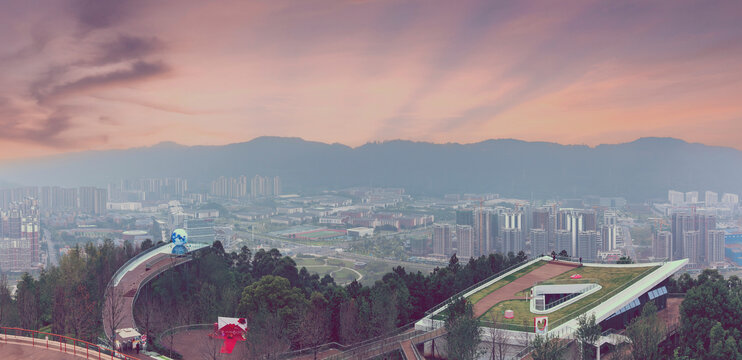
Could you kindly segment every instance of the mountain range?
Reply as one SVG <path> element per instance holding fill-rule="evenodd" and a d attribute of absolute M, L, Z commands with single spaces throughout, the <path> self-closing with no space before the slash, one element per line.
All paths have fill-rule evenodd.
<path fill-rule="evenodd" d="M 258 175 L 281 177 L 285 192 L 296 191 L 315 191 L 355 186 L 380 186 L 403 187 L 413 194 L 477 193 L 490 192 L 521 198 L 566 198 L 586 195 L 619 196 L 635 201 L 666 197 L 668 189 L 742 193 L 742 151 L 730 148 L 709 146 L 670 138 L 643 138 L 627 143 L 594 146 L 572 145 L 504 139 L 467 144 L 450 143 L 440 144 L 402 140 L 370 143 L 354 148 L 340 144 L 329 144 L 282 137 L 261 137 L 247 142 L 218 146 L 185 146 L 169 142 L 147 147 L 122 150 L 90 151 L 0 163 L 0 184 L 49 185 L 71 186 L 90 185 L 102 186 L 123 178 L 158 177 L 187 177 L 193 189 L 206 189 L 209 182 L 221 176 Z"/>

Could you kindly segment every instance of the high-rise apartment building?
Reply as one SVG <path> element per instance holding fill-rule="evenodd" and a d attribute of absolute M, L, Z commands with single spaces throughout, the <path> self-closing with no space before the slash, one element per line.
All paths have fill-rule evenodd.
<path fill-rule="evenodd" d="M 516 255 L 519 252 L 524 250 L 524 241 L 521 230 L 516 228 L 511 228 L 509 229 L 502 229 L 501 234 L 503 242 L 503 253 L 506 254 L 512 252 Z"/>
<path fill-rule="evenodd" d="M 248 196 L 248 181 L 246 176 L 241 176 L 236 178 L 230 177 L 221 177 L 211 182 L 211 195 L 219 197 L 235 199 L 242 198 Z"/>
<path fill-rule="evenodd" d="M 670 259 L 672 255 L 672 248 L 673 244 L 672 237 L 672 233 L 668 231 L 658 231 L 654 234 L 653 241 L 653 257 L 656 259 Z"/>
<path fill-rule="evenodd" d="M 456 213 L 456 224 L 459 225 L 463 225 L 474 226 L 474 214 L 473 210 L 467 209 L 463 210 L 457 210 Z"/>
<path fill-rule="evenodd" d="M 685 198 L 684 193 L 678 191 L 670 190 L 668 192 L 668 198 L 669 202 L 673 205 L 682 205 L 684 202 Z"/>
<path fill-rule="evenodd" d="M 693 204 L 698 203 L 699 199 L 699 195 L 698 191 L 691 191 L 685 193 L 685 203 L 689 204 Z"/>
<path fill-rule="evenodd" d="M 597 231 L 597 214 L 592 210 L 564 209 L 560 209 L 557 215 L 557 230 L 565 230 L 570 232 L 571 236 L 571 244 L 569 248 L 564 249 L 572 256 L 578 253 L 578 233 L 584 231 Z"/>
<path fill-rule="evenodd" d="M 725 204 L 729 204 L 734 205 L 739 204 L 739 197 L 737 194 L 725 193 L 724 193 L 722 197 L 721 202 Z"/>
<path fill-rule="evenodd" d="M 673 243 L 671 260 L 678 260 L 688 256 L 685 255 L 684 236 L 684 232 L 688 231 L 695 230 L 695 225 L 694 218 L 692 215 L 685 213 L 674 213 L 671 218 L 672 220 L 671 227 L 672 239 Z"/>
<path fill-rule="evenodd" d="M 496 212 L 486 209 L 478 209 L 473 212 L 474 220 L 474 232 L 475 241 L 473 251 L 475 256 L 485 255 L 497 251 L 497 241 L 500 231 L 499 220 Z"/>
<path fill-rule="evenodd" d="M 710 191 L 706 191 L 705 194 L 705 205 L 708 207 L 716 205 L 718 202 L 718 195 L 716 192 Z"/>
<path fill-rule="evenodd" d="M 211 244 L 215 241 L 216 235 L 214 227 L 214 219 L 185 219 L 184 226 L 188 236 L 188 243 L 200 243 Z"/>
<path fill-rule="evenodd" d="M 601 242 L 600 251 L 608 251 L 617 250 L 619 247 L 618 239 L 618 235 L 619 229 L 617 225 L 602 225 L 601 228 Z"/>
<path fill-rule="evenodd" d="M 281 180 L 279 176 L 271 177 L 265 177 L 258 175 L 252 178 L 250 190 L 251 190 L 251 196 L 254 198 L 261 197 L 265 197 L 278 196 L 282 194 L 282 189 Z"/>
<path fill-rule="evenodd" d="M 724 262 L 725 258 L 725 232 L 722 230 L 709 230 L 707 235 L 706 250 L 706 263 L 710 265 L 718 264 Z"/>
<path fill-rule="evenodd" d="M 79 187 L 79 207 L 80 211 L 90 214 L 99 215 L 105 213 L 108 200 L 108 190 L 94 187 Z"/>
<path fill-rule="evenodd" d="M 452 253 L 452 247 L 451 226 L 447 224 L 434 224 L 433 229 L 432 241 L 433 243 L 433 253 L 437 255 L 441 255 L 448 256 Z"/>
<path fill-rule="evenodd" d="M 683 247 L 683 251 L 684 257 L 689 259 L 689 265 L 696 265 L 701 263 L 700 255 L 699 250 L 701 243 L 701 239 L 700 232 L 696 230 L 687 230 L 682 233 Z"/>
<path fill-rule="evenodd" d="M 473 251 L 474 243 L 474 231 L 472 226 L 466 225 L 456 225 L 457 251 L 457 257 L 462 260 L 471 258 L 475 256 Z"/>
<path fill-rule="evenodd" d="M 546 241 L 546 249 L 550 249 L 555 249 L 556 247 L 554 240 L 555 224 L 555 217 L 548 208 L 542 208 L 533 210 L 532 221 L 532 229 L 539 229 L 545 231 Z M 534 240 L 532 232 L 531 235 L 531 239 L 532 245 Z M 536 254 L 541 252 L 533 252 Z M 550 254 L 551 250 L 549 250 Z"/>
<path fill-rule="evenodd" d="M 548 235 L 547 231 L 543 229 L 534 229 L 536 228 L 530 230 L 531 246 L 531 252 L 532 256 L 549 255 L 551 251 L 549 246 Z"/>
<path fill-rule="evenodd" d="M 34 264 L 40 262 L 40 229 L 38 203 L 35 199 L 27 198 L 22 201 L 9 203 L 5 208 L 0 211 L 0 270 L 5 271 L 25 271 L 31 269 Z"/>
<path fill-rule="evenodd" d="M 584 261 L 595 261 L 597 258 L 598 247 L 599 233 L 596 231 L 583 231 L 578 234 L 578 241 L 577 252 L 574 256 L 583 258 Z"/>
<path fill-rule="evenodd" d="M 562 251 L 566 251 L 570 256 L 574 255 L 574 252 L 571 252 L 572 244 L 572 232 L 568 230 L 557 230 L 555 234 L 556 252 L 559 253 Z"/>

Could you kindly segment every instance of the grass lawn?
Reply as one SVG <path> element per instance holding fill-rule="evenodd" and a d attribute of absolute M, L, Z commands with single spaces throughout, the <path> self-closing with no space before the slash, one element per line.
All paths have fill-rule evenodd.
<path fill-rule="evenodd" d="M 347 269 L 340 269 L 340 270 L 333 273 L 333 277 L 336 283 L 339 284 L 347 283 L 352 281 L 358 278 L 358 275 L 354 272 Z"/>
<path fill-rule="evenodd" d="M 309 258 L 305 257 L 297 257 L 293 259 L 296 263 L 297 264 L 297 268 L 301 268 L 302 266 L 323 265 L 325 264 L 324 259 L 313 257 Z"/>
<path fill-rule="evenodd" d="M 569 277 L 574 274 L 581 274 L 583 278 L 597 281 L 603 288 L 575 303 L 548 314 L 550 321 L 550 327 L 555 327 L 575 317 L 586 310 L 595 306 L 594 301 L 599 300 L 603 301 L 619 292 L 658 268 L 659 267 L 618 267 L 614 268 L 592 267 L 582 267 L 574 269 L 550 279 L 548 283 L 569 283 L 571 279 Z M 530 312 L 529 302 L 524 300 L 508 300 L 497 304 L 479 318 L 483 321 L 489 321 L 494 313 L 502 324 L 531 324 L 534 316 L 540 316 Z M 515 318 L 510 320 L 502 318 L 505 310 L 514 310 Z"/>
<path fill-rule="evenodd" d="M 511 274 L 468 297 L 468 300 L 473 304 L 475 304 L 483 298 L 494 291 L 506 285 L 519 277 L 532 271 L 546 264 L 546 261 L 538 261 L 512 274 Z"/>

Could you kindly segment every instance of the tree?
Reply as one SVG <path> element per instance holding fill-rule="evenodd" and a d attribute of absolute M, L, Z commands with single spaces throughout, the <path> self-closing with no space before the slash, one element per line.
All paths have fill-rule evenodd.
<path fill-rule="evenodd" d="M 602 333 L 600 325 L 596 323 L 595 313 L 588 316 L 587 314 L 582 314 L 577 319 L 578 323 L 578 327 L 575 333 L 575 335 L 580 345 L 580 353 L 581 359 L 592 358 L 592 356 L 595 352 L 595 347 L 594 345 L 597 341 Z"/>
<path fill-rule="evenodd" d="M 295 335 L 301 318 L 307 305 L 307 301 L 303 293 L 300 289 L 291 287 L 288 280 L 278 276 L 268 275 L 263 277 L 258 281 L 248 286 L 243 290 L 242 297 L 238 306 L 238 313 L 244 314 L 244 317 L 249 318 L 260 312 L 265 312 L 277 316 L 290 335 L 289 339 L 296 339 Z"/>
<path fill-rule="evenodd" d="M 309 306 L 303 317 L 299 332 L 301 346 L 313 348 L 314 360 L 317 359 L 318 346 L 324 343 L 327 339 L 330 331 L 329 326 L 330 318 L 328 310 L 328 302 L 320 292 L 312 292 Z"/>
<path fill-rule="evenodd" d="M 86 340 L 92 340 L 97 327 L 98 321 L 96 310 L 96 304 L 91 297 L 89 290 L 85 284 L 81 283 L 69 290 L 66 303 L 65 321 L 67 332 L 73 334 L 75 338 Z"/>
<path fill-rule="evenodd" d="M 480 353 L 478 347 L 481 340 L 480 327 L 479 329 L 478 319 L 474 317 L 472 304 L 465 298 L 454 299 L 449 306 L 448 316 L 445 323 L 446 330 L 447 350 L 449 358 L 461 360 L 472 360 L 477 358 Z"/>
<path fill-rule="evenodd" d="M 16 303 L 14 302 L 9 289 L 7 279 L 7 275 L 1 273 L 0 278 L 0 325 L 5 326 L 11 326 L 15 325 L 15 321 L 17 317 Z"/>
<path fill-rule="evenodd" d="M 491 323 L 487 331 L 489 332 L 490 338 L 489 342 L 491 355 L 490 360 L 505 360 L 508 352 L 511 346 L 508 342 L 509 338 L 503 329 L 498 328 L 498 318 L 493 311 L 491 312 L 489 318 Z"/>
<path fill-rule="evenodd" d="M 681 293 L 685 293 L 696 285 L 694 280 L 687 272 L 685 273 L 684 273 L 678 278 L 677 283 L 678 291 Z"/>
<path fill-rule="evenodd" d="M 216 339 L 209 336 L 202 336 L 200 340 L 200 344 L 199 351 L 202 359 L 207 360 L 217 360 L 221 358 L 220 351 L 222 346 L 221 342 Z"/>
<path fill-rule="evenodd" d="M 340 306 L 339 323 L 339 339 L 342 344 L 351 344 L 360 341 L 362 338 L 362 330 L 358 320 L 358 307 L 356 299 L 351 298 L 349 301 L 345 302 Z"/>
<path fill-rule="evenodd" d="M 38 282 L 32 277 L 28 273 L 24 273 L 17 285 L 16 301 L 18 305 L 18 309 L 20 320 L 20 324 L 22 328 L 34 330 L 38 329 L 40 323 L 39 312 L 39 295 Z"/>
<path fill-rule="evenodd" d="M 123 320 L 124 314 L 124 299 L 122 290 L 115 288 L 112 283 L 107 289 L 106 294 L 104 299 L 103 312 L 104 326 L 106 326 L 106 333 L 108 334 L 111 345 L 115 344 L 116 335 L 116 331 Z"/>
<path fill-rule="evenodd" d="M 703 278 L 699 277 L 699 284 L 689 289 L 680 307 L 681 322 L 680 333 L 680 346 L 678 350 L 681 355 L 696 359 L 706 359 L 711 349 L 711 337 L 712 329 L 719 323 L 722 330 L 731 331 L 735 340 L 740 338 L 739 331 L 742 327 L 742 301 L 736 288 L 733 292 L 729 287 L 729 283 L 725 280 L 712 274 L 708 274 Z"/>
<path fill-rule="evenodd" d="M 630 353 L 633 359 L 638 360 L 642 359 L 651 360 L 657 360 L 661 359 L 661 355 L 659 345 L 665 336 L 665 327 L 661 322 L 657 315 L 657 308 L 652 300 L 644 305 L 641 316 L 632 320 L 626 330 L 626 335 L 631 341 L 631 347 L 632 349 Z"/>
<path fill-rule="evenodd" d="M 249 329 L 246 340 L 248 359 L 264 359 L 266 360 L 277 359 L 279 355 L 287 351 L 291 348 L 291 341 L 290 336 L 287 331 L 287 327 L 284 320 L 277 314 L 262 310 L 253 315 L 249 323 Z"/>
<path fill-rule="evenodd" d="M 566 348 L 562 347 L 559 339 L 553 337 L 547 334 L 542 336 L 537 334 L 531 344 L 533 348 L 533 350 L 530 355 L 535 360 L 560 360 L 563 356 Z"/>
<path fill-rule="evenodd" d="M 629 257 L 625 256 L 621 256 L 617 261 L 616 263 L 619 264 L 632 264 L 635 262 Z"/>
<path fill-rule="evenodd" d="M 558 256 L 563 257 L 567 257 L 569 256 L 566 250 L 561 250 L 558 255 Z"/>
<path fill-rule="evenodd" d="M 721 323 L 717 322 L 712 328 L 709 336 L 710 338 L 709 349 L 705 359 L 714 360 L 736 359 L 740 359 L 740 354 L 737 343 L 732 333 L 732 331 L 724 330 Z"/>
<path fill-rule="evenodd" d="M 148 238 L 143 241 L 142 242 L 140 246 L 141 251 L 145 251 L 153 247 L 154 245 L 152 240 Z"/>

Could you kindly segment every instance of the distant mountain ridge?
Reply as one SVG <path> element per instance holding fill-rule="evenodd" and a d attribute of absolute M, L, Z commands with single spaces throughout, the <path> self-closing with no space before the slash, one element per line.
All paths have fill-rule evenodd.
<path fill-rule="evenodd" d="M 585 195 L 622 196 L 634 201 L 665 197 L 668 189 L 742 193 L 742 151 L 729 148 L 709 146 L 671 138 L 642 138 L 632 142 L 591 147 L 580 145 L 563 145 L 545 142 L 529 142 L 510 139 L 490 140 L 469 144 L 448 143 L 440 144 L 399 140 L 369 143 L 355 148 L 340 144 L 328 144 L 283 137 L 260 137 L 247 142 L 218 146 L 186 146 L 173 143 L 163 143 L 148 147 L 123 150 L 91 151 L 0 164 L 0 179 L 6 182 L 33 185 L 56 185 L 67 186 L 90 185 L 103 186 L 122 178 L 157 177 L 186 177 L 195 186 L 203 188 L 212 180 L 220 176 L 256 175 L 281 176 L 286 191 L 310 191 L 355 186 L 387 186 L 404 187 L 412 194 L 428 194 L 494 192 L 507 196 L 530 198 L 572 197 Z"/>

